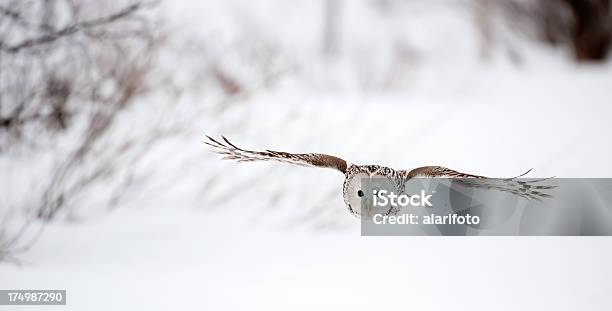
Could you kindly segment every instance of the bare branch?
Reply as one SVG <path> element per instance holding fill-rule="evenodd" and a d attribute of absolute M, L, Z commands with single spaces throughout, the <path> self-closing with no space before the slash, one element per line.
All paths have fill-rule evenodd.
<path fill-rule="evenodd" d="M 69 25 L 60 30 L 49 33 L 36 38 L 27 39 L 14 45 L 10 46 L 0 41 L 0 49 L 8 53 L 16 53 L 23 49 L 50 43 L 63 37 L 72 35 L 85 30 L 109 24 L 119 19 L 129 16 L 141 8 L 141 3 L 140 2 L 131 5 L 116 13 L 105 17 L 88 21 L 80 22 Z M 19 14 L 8 9 L 6 14 L 12 14 L 9 16 L 19 17 Z"/>
<path fill-rule="evenodd" d="M 43 25 L 37 24 L 29 21 L 24 17 L 22 16 L 20 12 L 13 10 L 12 9 L 0 6 L 0 14 L 1 16 L 5 16 L 13 20 L 17 23 L 24 27 L 30 28 L 34 28 L 44 30 L 49 30 L 49 28 Z M 2 45 L 1 41 L 0 45 Z"/>

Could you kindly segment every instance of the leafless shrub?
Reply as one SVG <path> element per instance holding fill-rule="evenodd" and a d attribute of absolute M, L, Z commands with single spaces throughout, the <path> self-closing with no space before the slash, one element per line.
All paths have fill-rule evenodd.
<path fill-rule="evenodd" d="M 0 154 L 9 154 L 15 157 L 52 146 L 63 131 L 74 136 L 71 147 L 62 150 L 56 166 L 50 169 L 50 176 L 40 176 L 48 183 L 42 196 L 19 208 L 25 212 L 25 226 L 12 234 L 3 225 L 0 243 L 0 259 L 9 257 L 9 251 L 27 230 L 31 230 L 33 219 L 51 220 L 79 190 L 112 171 L 112 165 L 105 161 L 99 161 L 90 156 L 94 146 L 108 131 L 121 111 L 131 104 L 136 97 L 147 91 L 147 74 L 150 70 L 153 54 L 160 41 L 159 33 L 153 30 L 154 22 L 150 14 L 156 3 L 127 0 L 116 1 L 72 0 L 0 0 Z M 78 170 L 86 165 L 88 170 Z"/>
<path fill-rule="evenodd" d="M 587 60 L 601 60 L 606 59 L 610 47 L 610 43 L 612 32 L 612 22 L 610 12 L 610 4 L 609 0 L 564 0 L 572 12 L 573 22 L 571 29 L 571 37 L 573 45 L 575 57 L 580 61 Z"/>
<path fill-rule="evenodd" d="M 42 234 L 44 227 L 44 225 L 40 223 L 36 223 L 35 219 L 31 218 L 23 220 L 22 217 L 18 220 L 10 215 L 7 214 L 0 216 L 0 262 L 9 262 L 17 264 L 21 264 L 23 262 L 17 257 L 31 248 L 37 239 Z M 12 222 L 19 222 L 16 224 L 10 223 Z"/>
<path fill-rule="evenodd" d="M 41 132 L 52 134 L 68 128 L 75 117 L 85 110 L 110 112 L 124 108 L 143 85 L 142 77 L 147 67 L 147 55 L 155 41 L 154 33 L 149 29 L 149 23 L 145 17 L 138 14 L 146 7 L 142 2 L 125 3 L 119 8 L 108 7 L 95 1 L 33 1 L 10 1 L 2 3 L 0 9 L 0 151 L 31 145 L 37 145 L 41 141 L 48 141 L 50 137 L 41 137 Z"/>
<path fill-rule="evenodd" d="M 580 61 L 597 60 L 605 60 L 610 48 L 610 39 L 612 35 L 612 21 L 609 0 L 518 0 L 506 1 L 496 0 L 495 3 L 509 22 L 513 29 L 548 44 L 565 47 L 572 51 L 576 60 Z"/>

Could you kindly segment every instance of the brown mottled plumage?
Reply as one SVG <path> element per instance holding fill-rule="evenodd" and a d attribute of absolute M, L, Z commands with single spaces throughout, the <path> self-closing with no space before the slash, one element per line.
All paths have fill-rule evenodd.
<path fill-rule="evenodd" d="M 544 192 L 555 187 L 535 184 L 547 179 L 535 179 L 527 181 L 517 179 L 532 171 L 530 170 L 521 175 L 511 178 L 490 178 L 483 176 L 464 173 L 440 166 L 426 166 L 408 170 L 395 170 L 387 167 L 376 165 L 349 165 L 345 160 L 331 155 L 316 153 L 296 154 L 272 150 L 258 151 L 247 150 L 237 147 L 226 138 L 222 137 L 223 143 L 208 136 L 204 143 L 214 148 L 216 153 L 223 155 L 223 159 L 234 160 L 240 162 L 263 161 L 274 161 L 306 166 L 336 169 L 345 175 L 345 180 L 343 184 L 343 198 L 350 212 L 358 217 L 360 213 L 351 203 L 355 199 L 359 200 L 363 195 L 363 191 L 359 194 L 359 198 L 354 198 L 361 189 L 354 189 L 356 184 L 360 184 L 356 180 L 366 177 L 368 178 L 381 177 L 386 178 L 400 190 L 408 180 L 415 178 L 451 178 L 459 180 L 464 184 L 468 186 L 495 190 L 510 193 L 524 198 L 537 200 L 551 196 Z"/>
<path fill-rule="evenodd" d="M 345 160 L 330 155 L 314 153 L 302 154 L 294 154 L 283 152 L 270 150 L 262 151 L 253 151 L 240 148 L 231 143 L 227 138 L 222 137 L 225 143 L 220 142 L 206 135 L 209 140 L 204 143 L 215 148 L 218 154 L 224 155 L 224 159 L 235 160 L 239 162 L 264 161 L 275 161 L 305 166 L 328 168 L 336 169 L 345 174 L 347 168 L 347 164 Z"/>

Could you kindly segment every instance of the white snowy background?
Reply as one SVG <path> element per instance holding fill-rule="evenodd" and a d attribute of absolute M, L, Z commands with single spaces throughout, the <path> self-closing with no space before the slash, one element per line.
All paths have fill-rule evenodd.
<path fill-rule="evenodd" d="M 467 172 L 491 176 L 513 176 L 533 167 L 532 176 L 585 177 L 611 177 L 612 69 L 611 64 L 576 64 L 568 51 L 545 46 L 511 32 L 503 22 L 498 22 L 491 58 L 484 62 L 479 56 L 479 35 L 471 12 L 462 1 L 434 1 L 394 2 L 385 9 L 376 8 L 375 1 L 343 1 L 337 56 L 324 58 L 321 51 L 324 1 L 217 1 L 166 1 L 160 4 L 167 36 L 154 73 L 171 73 L 159 82 L 162 87 L 140 98 L 123 113 L 97 148 L 95 161 L 112 160 L 122 170 L 84 190 L 70 202 L 61 219 L 45 225 L 39 240 L 20 257 L 22 264 L 0 263 L 0 289 L 67 289 L 66 307 L 18 307 L 22 310 L 373 310 L 392 308 L 406 310 L 612 310 L 612 251 L 607 237 L 360 237 L 359 221 L 348 213 L 341 198 L 342 175 L 336 172 L 268 163 L 238 164 L 220 160 L 202 143 L 204 135 L 224 135 L 243 148 L 334 154 L 357 164 L 379 164 L 401 169 L 436 164 Z M 12 213 L 42 191 L 46 169 L 70 146 L 71 136 L 66 133 L 49 151 L 23 155 L 0 154 L 0 187 L 3 213 Z M 230 74 L 241 90 L 231 97 L 209 79 L 210 73 L 220 70 Z M 129 140 L 144 145 L 141 152 L 118 154 L 110 152 Z"/>

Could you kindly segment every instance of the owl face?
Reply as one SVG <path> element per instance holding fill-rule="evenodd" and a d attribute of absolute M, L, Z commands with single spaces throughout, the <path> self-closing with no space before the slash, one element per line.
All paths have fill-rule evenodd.
<path fill-rule="evenodd" d="M 343 196 L 345 204 L 351 213 L 357 217 L 370 217 L 377 213 L 389 214 L 391 207 L 378 207 L 373 205 L 373 194 L 379 190 L 384 189 L 398 193 L 398 189 L 393 170 L 389 168 L 380 166 L 372 165 L 361 166 L 351 165 L 347 170 L 343 188 Z"/>

